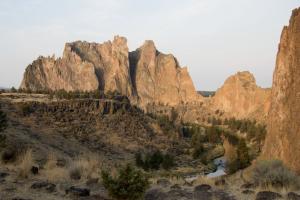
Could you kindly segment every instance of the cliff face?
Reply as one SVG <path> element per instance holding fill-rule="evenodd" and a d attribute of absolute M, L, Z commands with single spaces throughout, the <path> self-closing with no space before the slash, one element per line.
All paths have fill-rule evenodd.
<path fill-rule="evenodd" d="M 276 62 L 276 66 L 273 77 L 273 84 L 271 98 L 271 105 L 268 122 L 268 131 L 263 152 L 263 156 L 266 158 L 275 158 L 283 160 L 286 165 L 300 174 L 300 147 L 299 143 L 300 139 L 300 7 L 299 9 L 294 10 L 288 26 L 283 29 Z"/>
<path fill-rule="evenodd" d="M 71 43 L 67 43 L 64 50 L 63 57 L 58 59 L 41 57 L 37 60 L 27 67 L 21 87 L 21 88 L 34 90 L 53 90 L 64 89 L 68 91 L 77 90 L 87 91 L 99 89 L 106 91 L 117 91 L 124 95 L 131 96 L 132 92 L 131 81 L 129 73 L 128 51 L 126 38 L 116 36 L 112 42 L 109 41 L 102 44 L 83 42 L 79 41 Z"/>
<path fill-rule="evenodd" d="M 79 41 L 66 44 L 62 58 L 55 59 L 54 57 L 50 58 L 40 57 L 27 67 L 21 86 L 21 88 L 35 91 L 40 90 L 55 90 L 64 89 L 68 91 L 77 90 L 81 90 L 86 91 L 99 89 L 105 92 L 112 91 L 116 91 L 129 97 L 133 103 L 137 102 L 144 108 L 147 104 L 160 103 L 172 105 L 176 105 L 185 102 L 195 101 L 199 98 L 186 68 L 181 68 L 173 55 L 169 55 L 163 54 L 157 51 L 152 41 L 146 41 L 145 44 L 134 52 L 128 52 L 127 41 L 124 37 L 116 36 L 112 42 L 109 41 L 102 44 L 83 42 Z"/>
<path fill-rule="evenodd" d="M 181 68 L 178 63 L 176 59 L 173 55 L 160 53 L 156 48 L 153 41 L 146 41 L 140 48 L 135 51 L 130 53 L 131 67 L 132 77 L 134 78 L 133 82 L 135 86 L 136 92 L 138 95 L 140 105 L 145 106 L 148 104 L 154 103 L 156 104 L 161 103 L 171 105 L 171 106 L 176 105 L 182 102 L 186 102 L 197 101 L 198 98 L 200 98 L 197 94 L 192 81 L 190 77 L 186 68 Z"/>
<path fill-rule="evenodd" d="M 215 95 L 212 99 L 212 106 L 214 109 L 218 109 L 230 114 L 237 118 L 254 118 L 260 120 L 264 120 L 268 112 L 269 104 L 270 90 L 261 88 L 257 86 L 254 76 L 250 72 L 244 71 L 246 72 L 240 72 L 228 78 L 220 89 L 218 89 Z"/>
<path fill-rule="evenodd" d="M 21 84 L 20 88 L 25 89 L 29 89 L 33 91 L 44 90 L 55 90 L 64 89 L 68 91 L 73 90 L 93 90 L 98 89 L 99 85 L 95 72 L 93 65 L 90 63 L 84 62 L 78 55 L 73 52 L 70 52 L 67 57 L 56 59 L 53 57 L 40 57 L 27 67 L 26 71 L 25 71 L 23 80 Z"/>

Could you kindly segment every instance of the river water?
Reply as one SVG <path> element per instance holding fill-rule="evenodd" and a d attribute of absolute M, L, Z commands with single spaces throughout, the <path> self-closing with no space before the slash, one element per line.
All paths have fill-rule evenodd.
<path fill-rule="evenodd" d="M 214 178 L 219 177 L 225 175 L 226 175 L 225 170 L 226 164 L 226 160 L 224 156 L 222 157 L 221 157 L 214 159 L 213 163 L 217 166 L 217 170 L 214 172 L 207 174 L 206 177 L 210 178 Z M 191 182 L 197 179 L 199 179 L 197 178 L 204 175 L 200 175 L 196 174 L 197 175 L 190 176 L 185 178 L 186 181 Z"/>
<path fill-rule="evenodd" d="M 226 175 L 225 170 L 226 164 L 226 160 L 224 156 L 223 157 L 217 158 L 213 161 L 216 166 L 217 166 L 217 170 L 214 172 L 210 173 L 206 175 L 209 178 L 213 178 L 221 176 Z"/>

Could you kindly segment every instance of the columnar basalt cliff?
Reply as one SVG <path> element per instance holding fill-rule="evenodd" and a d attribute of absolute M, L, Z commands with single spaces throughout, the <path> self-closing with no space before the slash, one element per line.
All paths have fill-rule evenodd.
<path fill-rule="evenodd" d="M 227 113 L 231 113 L 231 115 L 237 118 L 253 118 L 261 120 L 265 120 L 266 116 L 268 112 L 270 99 L 270 89 L 264 89 L 257 86 L 254 76 L 250 72 L 244 71 L 246 72 L 239 72 L 234 75 L 229 77 L 221 88 L 217 90 L 215 95 L 212 99 L 212 107 L 218 109 Z"/>
<path fill-rule="evenodd" d="M 283 29 L 276 62 L 276 66 L 273 78 L 273 84 L 271 98 L 271 106 L 269 114 L 268 127 L 268 132 L 263 152 L 265 158 L 279 159 L 283 160 L 285 164 L 298 173 L 300 173 L 300 147 L 299 143 L 300 139 L 300 8 L 294 10 L 288 26 Z"/>
<path fill-rule="evenodd" d="M 68 91 L 80 90 L 87 91 L 99 89 L 105 92 L 112 91 L 116 91 L 129 97 L 133 103 L 137 103 L 142 107 L 146 107 L 148 104 L 159 103 L 171 105 L 176 105 L 185 102 L 197 101 L 201 96 L 197 94 L 192 81 L 186 68 L 181 68 L 174 56 L 170 54 L 166 55 L 159 52 L 152 41 L 146 41 L 143 46 L 133 52 L 128 52 L 127 41 L 124 37 L 116 36 L 112 42 L 109 41 L 102 44 L 83 42 L 79 41 L 66 44 L 62 58 L 55 59 L 54 57 L 40 57 L 27 67 L 21 86 L 22 89 L 29 89 L 34 91 L 41 90 L 55 90 L 64 89 Z"/>

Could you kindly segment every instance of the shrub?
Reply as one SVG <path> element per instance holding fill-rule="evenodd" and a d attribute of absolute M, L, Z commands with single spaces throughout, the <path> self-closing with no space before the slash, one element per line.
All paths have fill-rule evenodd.
<path fill-rule="evenodd" d="M 283 188 L 295 187 L 298 188 L 299 186 L 299 177 L 297 177 L 294 173 L 284 166 L 283 162 L 279 160 L 271 160 L 267 161 L 261 161 L 257 163 L 253 170 L 253 174 L 252 176 L 254 183 L 263 187 L 274 186 L 272 187 Z"/>
<path fill-rule="evenodd" d="M 32 152 L 30 149 L 28 150 L 24 153 L 20 159 L 19 170 L 18 175 L 20 176 L 18 177 L 24 178 L 28 178 L 29 175 L 31 171 L 31 169 L 34 164 L 33 159 Z"/>
<path fill-rule="evenodd" d="M 11 93 L 16 93 L 17 91 L 18 90 L 14 87 L 13 86 L 10 90 Z"/>
<path fill-rule="evenodd" d="M 239 169 L 243 169 L 249 166 L 251 162 L 250 160 L 249 151 L 249 150 L 244 139 L 240 139 L 239 143 L 237 147 L 237 159 L 238 167 Z"/>
<path fill-rule="evenodd" d="M 162 162 L 161 165 L 163 169 L 168 170 L 175 166 L 175 164 L 174 157 L 172 155 L 168 154 L 167 153 L 164 157 Z"/>
<path fill-rule="evenodd" d="M 196 159 L 200 157 L 204 152 L 205 151 L 203 145 L 201 144 L 197 145 L 199 146 L 194 147 L 193 154 L 194 155 L 192 155 L 194 159 Z"/>
<path fill-rule="evenodd" d="M 5 113 L 4 112 L 0 110 L 0 132 L 4 131 L 7 127 L 7 118 Z"/>
<path fill-rule="evenodd" d="M 158 150 L 159 151 L 155 151 L 152 155 L 148 157 L 150 159 L 146 159 L 146 163 L 148 163 L 149 167 L 149 168 L 157 170 L 160 168 L 160 164 L 162 163 L 164 158 L 161 152 Z"/>
<path fill-rule="evenodd" d="M 175 164 L 174 158 L 172 155 L 166 154 L 162 154 L 158 149 L 157 151 L 148 153 L 143 156 L 140 152 L 135 155 L 135 160 L 137 168 L 138 167 L 140 167 L 147 171 L 150 170 L 159 170 L 161 167 L 167 170 L 171 168 L 176 165 Z"/>
<path fill-rule="evenodd" d="M 6 147 L 6 135 L 0 135 L 0 151 Z"/>
<path fill-rule="evenodd" d="M 165 130 L 163 131 L 167 133 L 169 132 L 175 128 L 174 123 L 174 122 L 170 120 L 168 116 L 164 115 L 160 115 L 156 116 L 157 121 L 162 129 Z"/>
<path fill-rule="evenodd" d="M 20 113 L 24 116 L 26 116 L 30 115 L 31 111 L 32 113 L 32 108 L 30 104 L 21 104 L 19 105 L 19 109 Z"/>
<path fill-rule="evenodd" d="M 227 164 L 226 168 L 227 172 L 231 174 L 235 172 L 240 169 L 243 169 L 247 167 L 251 164 L 251 158 L 250 160 L 249 150 L 246 144 L 246 142 L 243 138 L 238 140 L 238 145 L 236 146 L 233 145 L 228 138 L 225 138 L 223 145 L 225 150 L 225 156 L 227 160 Z"/>
<path fill-rule="evenodd" d="M 109 194 L 112 198 L 123 200 L 133 200 L 142 199 L 143 196 L 146 190 L 149 186 L 149 184 L 148 177 L 144 174 L 141 171 L 137 170 L 130 165 L 125 165 L 127 166 L 123 167 L 118 170 L 118 174 L 116 177 L 112 177 L 107 171 L 102 171 L 101 176 L 102 174 L 103 183 L 104 187 L 108 190 Z"/>
<path fill-rule="evenodd" d="M 176 121 L 178 117 L 178 113 L 177 112 L 174 108 L 175 107 L 172 107 L 170 117 L 170 121 L 175 122 Z"/>
<path fill-rule="evenodd" d="M 135 158 L 136 166 L 139 167 L 143 167 L 144 165 L 143 157 L 142 156 L 141 152 L 139 152 L 135 154 Z"/>
<path fill-rule="evenodd" d="M 75 166 L 71 168 L 70 167 L 69 174 L 70 178 L 74 180 L 80 180 L 82 175 L 82 170 L 79 166 Z"/>
<path fill-rule="evenodd" d="M 222 131 L 219 127 L 215 126 L 210 126 L 212 127 L 208 127 L 207 130 L 208 141 L 211 143 L 221 143 L 222 139 L 221 140 L 221 135 Z"/>
<path fill-rule="evenodd" d="M 70 173 L 67 168 L 63 167 L 59 167 L 57 164 L 58 161 L 56 156 L 52 153 L 50 153 L 44 166 L 43 167 L 43 172 L 47 181 L 53 182 L 58 181 L 65 182 L 69 177 Z"/>
<path fill-rule="evenodd" d="M 11 148 L 6 148 L 2 153 L 1 157 L 1 161 L 5 164 L 14 162 L 14 160 L 15 162 L 18 154 L 19 153 L 15 150 L 17 149 Z"/>
<path fill-rule="evenodd" d="M 192 138 L 191 142 L 193 147 L 200 145 L 205 142 L 208 142 L 208 137 L 206 133 L 205 135 L 205 131 L 202 131 L 201 127 L 197 127 L 193 126 L 192 127 L 190 130 L 191 134 L 192 134 Z"/>

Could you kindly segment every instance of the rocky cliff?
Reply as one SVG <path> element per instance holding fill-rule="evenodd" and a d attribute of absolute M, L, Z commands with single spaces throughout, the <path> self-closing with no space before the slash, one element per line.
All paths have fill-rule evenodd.
<path fill-rule="evenodd" d="M 237 118 L 253 118 L 261 120 L 265 119 L 268 112 L 269 106 L 270 89 L 264 89 L 257 86 L 254 76 L 250 72 L 244 71 L 246 72 L 239 72 L 232 76 L 227 79 L 222 87 L 218 89 L 215 95 L 211 101 L 213 109 L 218 109 L 227 113 L 231 113 L 231 115 Z"/>
<path fill-rule="evenodd" d="M 282 33 L 277 56 L 276 65 L 273 77 L 273 84 L 271 98 L 271 105 L 268 122 L 268 131 L 263 152 L 264 158 L 275 158 L 283 160 L 285 164 L 300 174 L 300 147 L 299 143 L 300 139 L 300 8 L 293 10 L 293 12 L 288 26 L 284 27 Z"/>
<path fill-rule="evenodd" d="M 116 36 L 113 41 L 109 41 L 102 44 L 84 42 L 80 41 L 66 44 L 62 58 L 55 59 L 54 57 L 40 57 L 27 67 L 21 86 L 22 89 L 29 89 L 34 91 L 41 90 L 55 90 L 64 89 L 68 91 L 78 90 L 82 90 L 86 91 L 99 89 L 105 92 L 112 91 L 116 91 L 129 97 L 132 102 L 136 102 L 143 107 L 155 103 L 161 103 L 171 105 L 176 105 L 185 102 L 195 101 L 202 97 L 196 93 L 195 88 L 186 68 L 181 68 L 173 55 L 169 54 L 167 55 L 159 52 L 152 41 L 146 41 L 143 46 L 132 52 L 128 52 L 127 41 L 124 37 Z"/>
<path fill-rule="evenodd" d="M 129 73 L 128 51 L 126 38 L 116 36 L 112 42 L 109 41 L 102 44 L 83 42 L 79 41 L 71 43 L 66 43 L 62 58 L 55 59 L 54 57 L 40 57 L 30 65 L 26 69 L 22 83 L 21 88 L 26 89 L 30 89 L 34 91 L 39 90 L 55 90 L 64 89 L 68 91 L 79 90 L 87 91 L 99 89 L 106 91 L 117 91 L 125 95 L 131 96 L 132 94 L 131 79 Z"/>
<path fill-rule="evenodd" d="M 186 102 L 196 101 L 201 97 L 197 93 L 195 89 L 186 67 L 181 69 L 177 60 L 173 55 L 169 54 L 164 54 L 158 51 L 155 46 L 153 41 L 146 41 L 142 46 L 135 51 L 130 54 L 130 59 L 132 64 L 131 69 L 133 80 L 134 85 L 139 98 L 139 104 L 145 106 L 152 103 L 158 104 L 160 103 L 169 105 L 173 106 L 179 104 L 177 103 Z"/>

